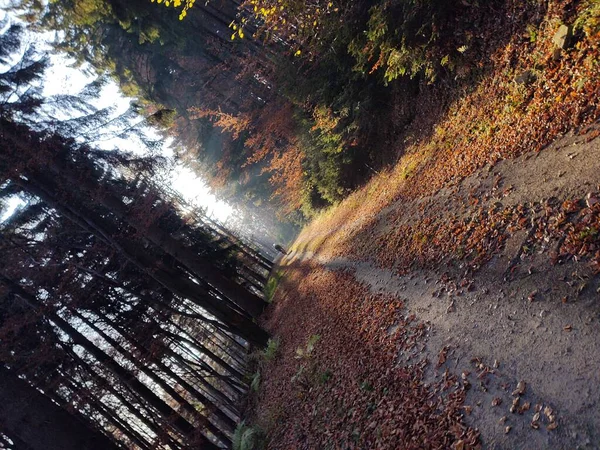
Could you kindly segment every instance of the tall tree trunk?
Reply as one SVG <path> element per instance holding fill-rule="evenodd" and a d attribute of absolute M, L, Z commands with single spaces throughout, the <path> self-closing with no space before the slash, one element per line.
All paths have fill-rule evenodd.
<path fill-rule="evenodd" d="M 144 415 L 135 405 L 108 380 L 101 376 L 98 370 L 90 366 L 90 364 L 82 358 L 75 352 L 69 349 L 64 346 L 71 356 L 78 364 L 97 384 L 100 389 L 105 389 L 122 403 L 127 409 L 133 415 L 159 438 L 167 443 L 174 448 L 180 445 L 165 430 L 160 427 L 149 418 Z"/>
<path fill-rule="evenodd" d="M 129 206 L 124 203 L 119 197 L 113 194 L 103 187 L 95 180 L 55 159 L 49 166 L 55 176 L 66 178 L 66 185 L 78 186 L 78 190 L 87 192 L 86 199 L 91 198 L 101 202 L 108 210 L 137 230 L 152 243 L 182 263 L 189 271 L 213 286 L 224 295 L 228 297 L 255 318 L 261 315 L 266 305 L 264 301 L 248 291 L 225 276 L 222 271 L 208 261 L 198 257 L 195 252 L 176 239 L 169 233 L 163 230 L 155 222 L 148 224 L 132 213 Z"/>
<path fill-rule="evenodd" d="M 220 407 L 214 403 L 194 387 L 186 380 L 181 377 L 163 363 L 159 355 L 149 360 L 160 370 L 174 380 L 189 393 L 193 396 L 220 420 L 226 426 L 228 431 L 232 433 L 237 425 L 235 421 L 221 411 Z M 104 319 L 109 325 L 132 343 L 138 350 L 142 354 L 150 357 L 151 353 L 146 345 L 141 342 L 130 333 L 125 333 L 125 330 L 107 318 Z M 214 430 L 210 429 L 211 433 Z"/>
<path fill-rule="evenodd" d="M 126 384 L 168 420 L 183 434 L 192 439 L 200 439 L 203 448 L 214 450 L 219 448 L 199 434 L 201 433 L 196 428 L 145 385 L 132 373 L 123 367 L 101 349 L 97 347 L 86 337 L 55 313 L 48 311 L 45 315 L 71 338 L 73 342 L 83 348 L 124 383 Z M 41 306 L 36 297 L 30 294 L 18 284 L 0 273 L 0 281 L 9 287 L 12 291 L 23 299 L 33 308 L 37 310 Z"/>
<path fill-rule="evenodd" d="M 150 450 L 150 444 L 145 437 L 135 430 L 129 424 L 103 404 L 101 399 L 95 397 L 92 393 L 89 388 L 65 373 L 62 373 L 61 381 L 63 385 L 73 393 L 76 399 L 81 399 L 89 407 L 96 410 L 97 414 L 100 414 L 113 428 L 117 432 L 126 435 L 130 441 L 134 443 L 143 450 Z M 92 415 L 92 418 L 96 419 L 96 423 L 101 426 L 100 420 Z"/>
<path fill-rule="evenodd" d="M 223 340 L 216 335 L 221 334 L 218 330 L 214 330 L 207 335 L 207 339 L 225 355 L 229 358 L 235 363 L 236 367 L 240 370 L 246 367 L 247 363 L 246 358 L 246 353 L 242 351 L 239 351 L 239 348 L 230 344 L 231 345 L 226 345 Z"/>
<path fill-rule="evenodd" d="M 83 316 L 76 313 L 79 318 L 128 359 L 142 372 L 158 385 L 181 406 L 184 411 L 197 420 L 210 432 L 220 440 L 227 444 L 231 444 L 231 440 L 219 429 L 209 422 L 207 417 L 203 415 L 171 385 L 153 370 L 147 366 L 128 350 L 92 322 Z M 152 358 L 151 362 L 164 372 L 168 374 L 169 370 L 162 364 L 158 358 Z M 120 335 L 133 342 L 133 338 L 129 336 Z M 179 384 L 187 390 L 186 386 Z M 182 380 L 175 379 L 178 383 Z M 143 353 L 145 348 L 141 348 Z M 231 426 L 235 427 L 235 423 Z"/>
<path fill-rule="evenodd" d="M 185 346 L 180 342 L 172 340 L 172 344 L 191 359 L 185 358 L 188 364 L 191 364 L 201 371 L 205 372 L 213 378 L 224 382 L 231 392 L 233 397 L 238 397 L 244 395 L 247 391 L 248 386 L 234 376 L 221 374 L 194 352 Z"/>
<path fill-rule="evenodd" d="M 118 450 L 117 446 L 101 433 L 86 426 L 84 422 L 56 405 L 48 398 L 11 371 L 0 366 L 0 423 L 9 436 L 13 435 L 23 442 L 33 450 Z"/>
<path fill-rule="evenodd" d="M 126 239 L 118 239 L 113 236 L 112 224 L 100 216 L 89 211 L 82 211 L 74 205 L 67 205 L 57 200 L 51 191 L 30 180 L 20 180 L 16 182 L 32 194 L 37 196 L 49 205 L 57 209 L 69 219 L 78 225 L 96 235 L 121 253 L 131 261 L 161 284 L 179 296 L 193 299 L 201 304 L 211 314 L 220 320 L 236 329 L 245 339 L 260 346 L 265 346 L 269 335 L 251 320 L 228 307 L 225 303 L 210 295 L 198 296 L 200 286 L 174 270 L 152 259 L 147 252 L 141 251 L 138 244 Z"/>
<path fill-rule="evenodd" d="M 252 266 L 248 265 L 244 265 L 241 269 L 240 271 L 243 273 L 247 272 L 251 277 L 253 277 L 260 286 L 259 289 L 266 283 L 268 278 L 265 276 L 256 271 Z"/>
<path fill-rule="evenodd" d="M 9 431 L 5 429 L 0 430 L 0 443 L 3 443 L 5 448 L 13 450 L 34 450 L 31 446 L 27 445 L 20 437 L 13 435 L 8 436 L 4 435 Z M 10 441 L 6 439 L 7 437 Z"/>
<path fill-rule="evenodd" d="M 178 339 L 187 343 L 196 348 L 200 352 L 208 357 L 228 372 L 241 380 L 245 379 L 243 374 L 234 368 L 220 357 L 210 350 L 206 348 L 203 344 L 194 339 L 186 337 L 180 334 L 176 334 L 170 331 L 163 329 L 164 333 L 173 338 Z M 182 328 L 177 325 L 175 325 L 179 330 L 179 331 L 188 334 Z"/>
<path fill-rule="evenodd" d="M 230 398 L 223 392 L 205 379 L 205 377 L 198 375 L 198 372 L 191 366 L 189 361 L 169 347 L 166 350 L 167 354 L 181 367 L 187 371 L 189 375 L 194 377 L 195 380 L 202 385 L 203 389 L 217 401 L 222 402 L 224 407 L 230 410 L 239 418 L 239 412 L 233 400 Z"/>
<path fill-rule="evenodd" d="M 130 441 L 139 447 L 144 450 L 152 450 L 152 444 L 148 442 L 135 430 L 125 421 L 120 417 L 116 415 L 99 400 L 91 405 L 94 408 L 108 420 L 114 427 L 118 429 L 129 438 Z"/>

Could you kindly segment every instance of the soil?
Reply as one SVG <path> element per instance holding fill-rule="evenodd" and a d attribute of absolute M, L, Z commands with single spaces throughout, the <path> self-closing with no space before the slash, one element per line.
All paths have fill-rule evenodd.
<path fill-rule="evenodd" d="M 581 209 L 588 198 L 595 199 L 600 188 L 600 126 L 597 122 L 583 131 L 567 134 L 540 152 L 533 152 L 483 168 L 466 178 L 447 185 L 432 196 L 411 201 L 401 199 L 382 210 L 370 220 L 369 239 L 365 245 L 365 234 L 348 232 L 362 250 L 345 255 L 334 252 L 292 252 L 281 261 L 280 268 L 290 271 L 300 266 L 316 267 L 337 273 L 351 274 L 360 285 L 367 286 L 372 294 L 390 296 L 401 301 L 406 314 L 427 325 L 427 332 L 419 337 L 420 344 L 407 349 L 399 344 L 395 365 L 408 367 L 418 360 L 442 363 L 425 365 L 422 381 L 430 387 L 450 373 L 462 380 L 465 393 L 463 422 L 466 426 L 480 432 L 479 442 L 483 448 L 539 449 L 544 448 L 600 448 L 600 278 L 588 257 L 560 252 L 566 236 L 537 236 L 544 210 L 533 206 L 577 200 Z M 521 222 L 523 226 L 509 227 L 504 239 L 485 256 L 476 260 L 441 254 L 422 260 L 399 263 L 403 255 L 390 256 L 388 244 L 403 226 L 411 226 L 426 219 L 441 223 L 471 218 L 487 208 L 512 208 L 521 205 L 530 207 Z M 277 334 L 281 326 L 279 309 L 285 308 L 289 291 L 281 289 L 265 325 Z M 384 330 L 391 339 L 403 325 L 400 321 Z M 364 227 L 364 220 L 343 224 L 349 231 Z M 452 444 L 452 448 L 468 448 L 458 440 Z M 311 248 L 304 243 L 293 248 Z M 318 238 L 326 244 L 327 235 Z M 597 236 L 591 248 L 598 245 Z M 330 294 L 336 295 L 334 285 Z"/>

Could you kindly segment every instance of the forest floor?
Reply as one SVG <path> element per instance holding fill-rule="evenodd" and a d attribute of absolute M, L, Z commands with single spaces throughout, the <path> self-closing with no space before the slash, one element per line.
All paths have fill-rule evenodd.
<path fill-rule="evenodd" d="M 262 323 L 280 342 L 276 357 L 259 362 L 260 386 L 253 402 L 251 421 L 266 432 L 270 448 L 295 449 L 362 448 L 366 449 L 479 448 L 600 448 L 600 128 L 598 40 L 584 40 L 558 58 L 551 39 L 558 24 L 549 21 L 532 49 L 515 41 L 493 56 L 494 69 L 471 90 L 451 105 L 439 121 L 424 131 L 417 127 L 426 121 L 427 107 L 404 137 L 399 163 L 378 175 L 334 208 L 324 212 L 305 228 L 277 269 L 284 275 Z"/>
<path fill-rule="evenodd" d="M 481 443 L 484 448 L 598 448 L 600 432 L 600 279 L 590 261 L 566 250 L 570 240 L 597 238 L 600 215 L 600 125 L 562 137 L 546 149 L 488 166 L 428 197 L 409 202 L 399 201 L 369 216 L 352 214 L 352 219 L 329 231 L 318 226 L 305 230 L 279 268 L 286 274 L 265 321 L 269 330 L 280 339 L 279 354 L 262 372 L 256 421 L 269 432 L 270 448 L 471 448 Z M 461 249 L 434 248 L 447 227 Z M 407 262 L 402 253 L 414 245 L 433 248 Z M 411 229 L 417 224 L 430 223 L 438 237 L 424 237 Z M 562 220 L 572 225 L 564 234 L 550 231 Z M 471 250 L 469 242 L 486 248 Z"/>

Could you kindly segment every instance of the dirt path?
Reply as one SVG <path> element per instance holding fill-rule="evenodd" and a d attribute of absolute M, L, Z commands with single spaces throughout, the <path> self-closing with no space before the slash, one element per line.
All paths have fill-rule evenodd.
<path fill-rule="evenodd" d="M 424 374 L 424 383 L 435 383 L 447 370 L 463 381 L 467 388 L 465 422 L 480 431 L 483 448 L 600 448 L 600 278 L 589 264 L 589 256 L 600 250 L 598 232 L 591 221 L 585 229 L 579 222 L 590 220 L 600 188 L 600 127 L 597 123 L 582 134 L 565 136 L 540 153 L 532 153 L 485 168 L 429 197 L 408 204 L 402 199 L 379 212 L 376 216 L 344 224 L 344 235 L 352 237 L 342 249 L 357 248 L 348 255 L 327 246 L 328 235 L 311 236 L 320 241 L 317 252 L 292 253 L 283 262 L 284 266 L 309 261 L 331 270 L 352 273 L 356 281 L 369 287 L 372 293 L 390 295 L 403 301 L 407 314 L 428 325 L 428 332 L 422 338 L 422 344 L 409 351 L 398 350 L 397 365 L 410 365 L 416 360 L 441 361 L 440 368 L 430 364 Z M 541 232 L 555 222 L 549 204 L 571 208 L 570 200 L 580 201 L 575 209 L 570 209 L 572 225 L 561 234 L 548 235 Z M 452 232 L 459 235 L 460 251 L 476 248 L 476 256 L 457 256 L 454 248 L 435 246 L 445 223 L 453 223 Z M 563 249 L 576 235 L 585 240 L 581 258 Z M 404 234 L 421 232 L 415 227 L 428 220 L 431 226 L 418 237 L 426 244 L 415 247 L 413 236 L 407 243 Z M 403 250 L 427 247 L 420 256 L 403 261 Z M 486 220 L 497 221 L 512 214 L 501 228 L 482 229 Z M 484 250 L 470 246 L 470 240 L 489 244 Z M 457 232 L 464 223 L 470 227 L 464 236 Z M 299 248 L 312 247 L 305 242 Z M 398 330 L 391 326 L 389 335 Z"/>

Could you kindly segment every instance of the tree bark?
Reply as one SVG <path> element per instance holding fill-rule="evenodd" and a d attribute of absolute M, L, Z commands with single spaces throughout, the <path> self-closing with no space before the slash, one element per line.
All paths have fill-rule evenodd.
<path fill-rule="evenodd" d="M 123 367 L 101 349 L 97 347 L 88 339 L 67 322 L 55 313 L 48 311 L 45 315 L 72 339 L 74 343 L 82 347 L 124 383 L 130 387 L 148 403 L 154 408 L 177 429 L 184 435 L 193 439 L 201 439 L 203 447 L 212 450 L 219 448 L 198 434 L 200 432 L 189 422 L 172 408 L 145 385 L 132 373 Z M 18 284 L 1 274 L 0 281 L 6 285 L 36 310 L 41 306 L 36 297 L 30 294 Z"/>
<path fill-rule="evenodd" d="M 159 386 L 181 406 L 183 410 L 191 416 L 200 421 L 203 426 L 220 440 L 227 444 L 231 443 L 230 439 L 219 429 L 209 422 L 207 417 L 203 415 L 171 385 L 153 370 L 147 366 L 138 358 L 126 349 L 118 342 L 107 334 L 92 322 L 81 315 L 76 315 L 89 326 L 112 346 L 132 362 L 135 366 L 155 383 Z M 151 361 L 160 369 L 167 374 L 168 369 L 160 362 L 158 358 L 153 358 Z M 181 384 L 181 380 L 177 380 L 183 388 L 187 390 L 187 387 Z M 133 337 L 129 336 L 125 338 L 132 341 Z M 231 426 L 235 427 L 235 423 Z M 146 350 L 142 348 L 139 350 Z"/>
<path fill-rule="evenodd" d="M 33 450 L 118 450 L 117 446 L 106 437 L 97 431 L 87 427 L 85 423 L 53 403 L 50 399 L 6 368 L 0 366 L 0 423 L 9 436 L 14 435 Z"/>
<path fill-rule="evenodd" d="M 192 299 L 200 304 L 210 313 L 223 322 L 233 327 L 248 341 L 261 346 L 265 346 L 269 335 L 251 320 L 227 306 L 224 302 L 210 295 L 199 296 L 200 286 L 171 268 L 151 259 L 146 252 L 141 251 L 138 244 L 129 240 L 114 238 L 112 231 L 112 225 L 105 219 L 89 211 L 81 211 L 74 205 L 67 205 L 56 199 L 52 192 L 36 183 L 29 180 L 19 180 L 16 182 L 32 194 L 40 198 L 49 205 L 57 209 L 76 224 L 96 235 L 118 251 L 161 284 L 179 296 Z"/>

